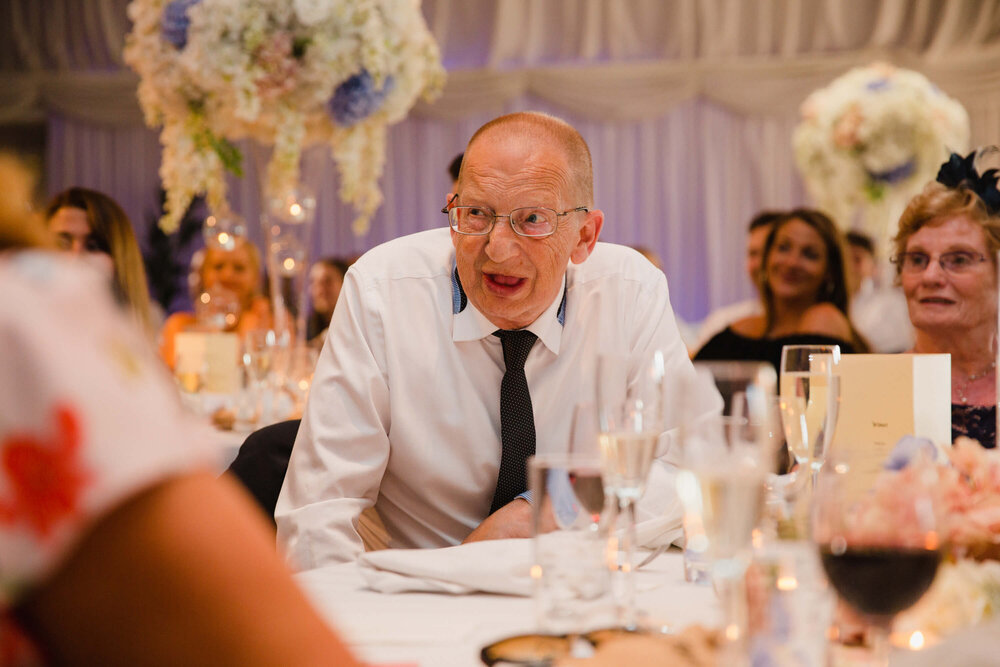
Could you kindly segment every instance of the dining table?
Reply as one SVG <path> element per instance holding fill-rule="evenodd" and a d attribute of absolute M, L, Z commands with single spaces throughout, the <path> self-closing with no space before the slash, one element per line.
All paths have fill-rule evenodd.
<path fill-rule="evenodd" d="M 361 659 L 375 665 L 434 667 L 471 667 L 484 665 L 480 656 L 484 647 L 501 639 L 540 631 L 533 600 L 530 596 L 474 592 L 462 594 L 421 592 L 383 593 L 369 588 L 358 561 L 322 567 L 297 574 L 296 578 L 325 619 L 335 628 Z M 650 627 L 678 630 L 694 624 L 715 628 L 720 623 L 721 611 L 712 587 L 684 581 L 682 553 L 671 549 L 637 571 L 638 606 Z"/>

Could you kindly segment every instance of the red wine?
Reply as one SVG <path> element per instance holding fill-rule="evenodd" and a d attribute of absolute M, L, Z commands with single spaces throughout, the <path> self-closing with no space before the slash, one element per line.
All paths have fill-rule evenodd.
<path fill-rule="evenodd" d="M 893 615 L 915 604 L 929 588 L 935 577 L 941 556 L 939 552 L 919 549 L 864 547 L 848 548 L 844 553 L 836 555 L 827 547 L 823 547 L 820 552 L 823 567 L 831 584 L 845 601 L 860 612 L 875 615 Z"/>
<path fill-rule="evenodd" d="M 593 475 L 588 475 L 570 472 L 570 479 L 575 496 L 585 510 L 592 515 L 600 515 L 604 506 L 604 492 L 602 479 L 599 472 L 595 471 Z"/>

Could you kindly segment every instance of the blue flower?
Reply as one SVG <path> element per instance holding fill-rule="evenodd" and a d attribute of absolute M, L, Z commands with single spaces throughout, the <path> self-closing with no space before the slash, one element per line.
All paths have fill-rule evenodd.
<path fill-rule="evenodd" d="M 338 86 L 328 104 L 331 113 L 338 124 L 347 127 L 359 122 L 376 111 L 393 88 L 394 81 L 391 76 L 386 77 L 381 89 L 376 89 L 374 79 L 368 71 L 363 69 L 357 74 L 350 77 Z"/>
<path fill-rule="evenodd" d="M 885 469 L 897 471 L 901 470 L 908 466 L 922 450 L 933 459 L 936 455 L 936 448 L 933 442 L 929 439 L 912 435 L 904 435 L 894 446 L 883 466 Z"/>
<path fill-rule="evenodd" d="M 884 183 L 896 183 L 906 179 L 912 175 L 916 168 L 916 163 L 915 159 L 911 159 L 892 169 L 882 172 L 869 172 L 868 174 L 873 181 Z"/>
<path fill-rule="evenodd" d="M 201 2 L 201 0 L 171 0 L 164 9 L 161 20 L 161 33 L 164 39 L 180 50 L 186 46 L 188 29 L 190 22 L 187 13 L 189 8 Z"/>

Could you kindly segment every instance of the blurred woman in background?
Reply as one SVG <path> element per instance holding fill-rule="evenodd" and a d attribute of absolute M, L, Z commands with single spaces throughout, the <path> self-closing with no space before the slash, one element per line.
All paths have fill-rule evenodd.
<path fill-rule="evenodd" d="M 105 266 L 113 281 L 114 292 L 119 302 L 129 307 L 144 329 L 152 336 L 155 330 L 151 315 L 148 287 L 141 251 L 134 235 L 132 224 L 123 209 L 111 198 L 101 192 L 79 187 L 72 187 L 54 196 L 46 207 L 45 214 L 49 229 L 59 249 L 79 255 L 87 255 Z"/>
<path fill-rule="evenodd" d="M 334 257 L 327 257 L 317 261 L 310 269 L 308 287 L 312 310 L 307 322 L 306 339 L 316 347 L 321 347 L 343 284 L 344 277 L 348 267 L 347 263 Z"/>
<path fill-rule="evenodd" d="M 229 316 L 220 324 L 211 324 L 220 329 L 243 334 L 254 329 L 268 329 L 271 325 L 270 302 L 260 293 L 261 285 L 260 257 L 256 247 L 244 238 L 237 238 L 233 247 L 229 249 L 215 245 L 209 245 L 192 260 L 192 272 L 194 277 L 192 290 L 197 312 L 177 312 L 168 317 L 161 333 L 160 347 L 161 355 L 171 368 L 175 362 L 175 338 L 178 333 L 207 325 L 199 321 L 198 310 L 213 309 L 219 312 L 226 310 Z M 221 306 L 214 305 L 221 302 L 227 305 Z"/>
<path fill-rule="evenodd" d="M 736 360 L 769 361 L 779 373 L 782 347 L 793 344 L 839 345 L 843 353 L 866 352 L 867 346 L 848 320 L 848 296 L 842 236 L 832 221 L 820 211 L 802 208 L 786 213 L 773 222 L 765 244 L 761 265 L 760 292 L 764 307 L 764 314 L 750 316 L 737 321 L 709 340 L 694 356 L 694 360 Z"/>

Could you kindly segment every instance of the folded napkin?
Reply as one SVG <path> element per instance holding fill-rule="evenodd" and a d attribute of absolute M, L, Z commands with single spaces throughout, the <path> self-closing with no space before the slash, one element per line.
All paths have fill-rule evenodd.
<path fill-rule="evenodd" d="M 532 582 L 530 572 L 533 556 L 531 539 L 505 539 L 484 541 L 436 549 L 388 549 L 363 553 L 357 563 L 368 588 L 385 593 L 416 592 L 434 592 L 456 594 L 479 592 L 524 596 L 532 595 Z M 683 534 L 674 517 L 662 517 L 641 522 L 636 526 L 637 543 L 640 547 L 653 548 L 680 540 Z"/>
<path fill-rule="evenodd" d="M 462 594 L 477 592 L 530 596 L 532 592 L 530 569 L 532 558 L 532 541 L 527 538 L 484 541 L 437 549 L 390 549 L 364 553 L 358 560 L 361 573 L 367 585 L 374 590 L 386 593 L 413 592 L 417 591 Z"/>
<path fill-rule="evenodd" d="M 638 522 L 636 526 L 636 542 L 638 547 L 652 549 L 665 545 L 675 544 L 683 547 L 683 529 L 678 523 L 677 517 L 669 516 Z"/>

